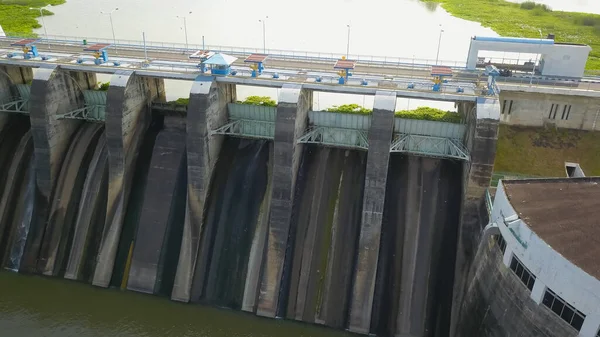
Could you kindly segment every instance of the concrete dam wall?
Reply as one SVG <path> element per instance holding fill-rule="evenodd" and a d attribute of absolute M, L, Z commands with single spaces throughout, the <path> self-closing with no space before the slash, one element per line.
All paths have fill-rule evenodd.
<path fill-rule="evenodd" d="M 497 101 L 462 104 L 458 107 L 465 120 L 463 143 L 470 156 L 467 161 L 421 153 L 405 144 L 403 150 L 389 150 L 405 136 L 394 119 L 396 94 L 378 90 L 372 116 L 356 117 L 353 121 L 363 120 L 357 128 L 333 128 L 333 143 L 327 143 L 327 131 L 314 139 L 302 138 L 309 132 L 318 132 L 322 121 L 336 119 L 323 115 L 319 123 L 312 111 L 312 92 L 299 85 L 285 85 L 280 89 L 277 108 L 257 108 L 258 114 L 252 116 L 230 104 L 236 101 L 236 85 L 218 82 L 209 76 L 195 79 L 187 107 L 165 105 L 163 80 L 124 71 L 113 75 L 108 92 L 94 93 L 95 74 L 69 72 L 56 67 L 37 70 L 26 109 L 20 113 L 0 113 L 0 180 L 8 182 L 0 187 L 0 260 L 4 269 L 76 280 L 101 287 L 114 287 L 163 296 L 182 302 L 202 303 L 250 312 L 264 317 L 279 317 L 381 336 L 449 336 L 454 326 L 456 299 L 462 299 L 463 275 L 468 270 L 479 231 L 477 220 L 485 189 L 491 177 L 497 119 L 485 109 L 499 109 Z M 3 84 L 6 91 L 27 82 L 27 76 L 18 81 L 12 77 Z M 86 111 L 87 117 L 75 118 L 73 111 Z M 88 95 L 101 97 L 100 102 L 90 103 Z M 102 118 L 88 117 L 99 111 Z"/>

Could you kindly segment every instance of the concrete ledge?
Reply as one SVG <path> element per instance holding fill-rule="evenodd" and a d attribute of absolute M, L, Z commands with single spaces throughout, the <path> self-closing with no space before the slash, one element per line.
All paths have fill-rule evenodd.
<path fill-rule="evenodd" d="M 350 308 L 349 330 L 356 333 L 368 334 L 370 330 L 375 283 L 379 253 L 381 230 L 390 153 L 390 145 L 392 140 L 394 123 L 394 116 L 396 105 L 396 93 L 387 91 L 377 91 L 375 98 L 372 119 L 368 137 L 369 143 L 365 181 L 365 187 L 363 201 L 361 231 L 359 241 L 352 300 Z"/>
<path fill-rule="evenodd" d="M 236 101 L 236 86 L 218 82 L 212 77 L 201 76 L 196 79 L 190 92 L 187 116 L 187 133 L 186 140 L 187 146 L 188 182 L 187 203 L 183 234 L 179 258 L 171 299 L 178 301 L 187 302 L 194 297 L 191 290 L 195 272 L 204 217 L 205 204 L 213 169 L 223 141 L 223 136 L 209 136 L 209 131 L 226 123 L 227 119 L 227 103 Z M 201 294 L 195 294 L 197 298 Z"/>
<path fill-rule="evenodd" d="M 112 76 L 107 96 L 106 115 L 106 133 L 109 167 L 109 183 L 105 231 L 100 246 L 97 263 L 92 284 L 98 286 L 107 288 L 111 279 L 124 217 L 127 207 L 133 172 L 137 154 L 150 119 L 150 105 L 153 100 L 164 97 L 164 84 L 162 79 L 143 78 L 136 75 L 131 71 L 119 71 Z"/>
<path fill-rule="evenodd" d="M 288 246 L 288 237 L 292 213 L 293 197 L 302 150 L 302 146 L 295 141 L 302 136 L 308 121 L 308 112 L 312 107 L 312 92 L 305 90 L 299 85 L 284 85 L 279 94 L 275 127 L 272 183 L 271 188 L 271 202 L 268 233 L 267 231 L 266 256 L 264 262 L 257 308 L 257 315 L 272 317 L 278 316 L 280 309 L 280 291 L 283 272 Z"/>

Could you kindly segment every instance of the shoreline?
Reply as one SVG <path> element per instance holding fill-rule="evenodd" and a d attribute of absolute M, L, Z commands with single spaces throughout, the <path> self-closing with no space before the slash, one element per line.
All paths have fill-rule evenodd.
<path fill-rule="evenodd" d="M 55 6 L 63 4 L 67 1 L 65 0 L 14 0 L 9 4 L 0 4 L 0 22 L 6 35 L 20 36 L 25 37 L 37 37 L 37 34 L 34 33 L 34 29 L 43 27 L 37 19 L 41 17 L 39 9 L 40 8 L 48 6 Z M 55 14 L 48 9 L 44 8 L 42 10 L 44 16 L 49 16 Z"/>
<path fill-rule="evenodd" d="M 539 38 L 538 28 L 542 31 L 542 35 L 554 34 L 557 42 L 588 44 L 592 48 L 586 67 L 586 73 L 595 73 L 600 74 L 600 15 L 576 12 L 552 11 L 548 7 L 539 5 L 531 9 L 523 9 L 520 4 L 502 0 L 491 2 L 475 0 L 419 0 L 425 3 L 437 3 L 452 16 L 462 19 L 480 23 L 483 27 L 490 28 L 500 35 L 518 37 Z"/>

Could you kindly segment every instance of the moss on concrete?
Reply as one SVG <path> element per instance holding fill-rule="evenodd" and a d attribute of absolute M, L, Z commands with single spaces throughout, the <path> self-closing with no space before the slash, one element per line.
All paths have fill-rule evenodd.
<path fill-rule="evenodd" d="M 33 29 L 40 28 L 41 26 L 37 19 L 40 15 L 40 12 L 37 8 L 49 5 L 55 6 L 65 3 L 65 0 L 0 0 L 0 24 L 7 35 L 16 36 L 21 36 L 34 37 Z M 43 12 L 45 16 L 54 15 L 51 11 L 44 9 Z M 30 9 L 30 7 L 35 7 L 35 9 Z"/>
<path fill-rule="evenodd" d="M 591 45 L 592 50 L 585 69 L 591 72 L 600 73 L 600 15 L 557 11 L 553 11 L 541 6 L 524 6 L 503 0 L 420 0 L 426 2 L 441 3 L 444 9 L 454 16 L 467 20 L 479 22 L 485 27 L 489 27 L 502 36 L 540 38 L 538 29 L 541 29 L 544 36 L 550 33 L 555 34 L 557 42 L 579 43 Z"/>
<path fill-rule="evenodd" d="M 564 177 L 565 173 L 564 161 L 576 162 L 580 164 L 587 176 L 600 175 L 600 141 L 600 135 L 596 132 L 560 129 L 552 129 L 501 125 L 500 127 L 494 172 L 511 172 L 519 175 L 530 176 Z"/>

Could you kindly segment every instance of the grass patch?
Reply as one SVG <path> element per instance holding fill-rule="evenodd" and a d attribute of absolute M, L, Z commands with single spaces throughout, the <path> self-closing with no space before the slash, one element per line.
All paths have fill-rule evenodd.
<path fill-rule="evenodd" d="M 397 111 L 394 116 L 407 119 L 412 119 L 425 120 L 445 122 L 456 123 L 461 123 L 462 117 L 456 112 L 446 111 L 439 109 L 427 107 L 419 107 L 414 110 L 405 110 Z"/>
<path fill-rule="evenodd" d="M 166 102 L 169 104 L 179 105 L 182 106 L 187 106 L 189 103 L 189 98 L 179 98 L 177 99 L 172 101 Z"/>
<path fill-rule="evenodd" d="M 97 85 L 97 90 L 102 91 L 108 91 L 110 84 L 110 82 L 98 82 Z"/>
<path fill-rule="evenodd" d="M 357 104 L 344 104 L 346 105 L 334 106 L 326 109 L 326 111 L 331 112 L 343 113 L 354 114 L 360 114 L 367 115 L 372 113 L 372 110 L 363 107 Z"/>
<path fill-rule="evenodd" d="M 547 6 L 530 2 L 519 4 L 501 0 L 428 0 L 441 4 L 450 14 L 463 19 L 479 22 L 484 26 L 492 29 L 502 36 L 539 38 L 538 28 L 545 35 L 549 33 L 554 34 L 557 42 L 586 44 L 593 47 L 586 65 L 587 73 L 600 73 L 600 15 L 584 13 L 577 13 L 558 11 L 553 11 Z"/>
<path fill-rule="evenodd" d="M 271 98 L 267 96 L 249 96 L 243 101 L 239 101 L 236 103 L 241 104 L 251 105 L 264 106 L 274 107 L 278 105 L 277 104 L 276 101 Z"/>
<path fill-rule="evenodd" d="M 596 132 L 574 130 L 537 128 L 502 125 L 500 127 L 494 172 L 514 172 L 510 175 L 561 177 L 566 177 L 564 161 L 576 162 L 580 164 L 587 176 L 600 176 L 600 156 L 596 155 L 600 152 L 600 138 Z"/>
<path fill-rule="evenodd" d="M 6 34 L 14 36 L 34 37 L 37 35 L 33 33 L 33 29 L 40 28 L 41 26 L 36 19 L 41 16 L 38 9 L 28 9 L 31 7 L 42 7 L 48 5 L 52 5 L 53 6 L 65 3 L 65 0 L 0 0 L 0 23 Z M 51 11 L 44 9 L 43 12 L 45 16 L 54 15 Z"/>
<path fill-rule="evenodd" d="M 458 113 L 429 107 L 418 107 L 417 109 L 411 110 L 403 110 L 395 112 L 395 117 L 407 119 L 426 120 L 455 123 L 462 123 L 462 118 Z M 347 105 L 334 106 L 326 109 L 326 111 L 330 112 L 367 115 L 372 114 L 372 110 L 363 107 L 357 104 L 345 104 Z"/>

